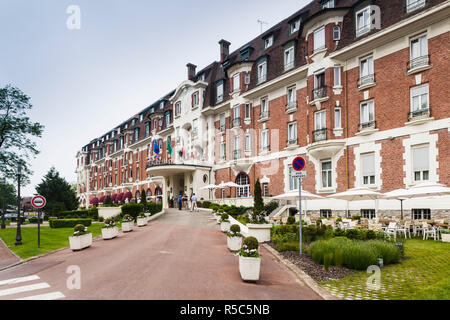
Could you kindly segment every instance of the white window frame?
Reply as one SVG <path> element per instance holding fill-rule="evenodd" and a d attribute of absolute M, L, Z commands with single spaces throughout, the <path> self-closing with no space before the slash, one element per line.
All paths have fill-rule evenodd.
<path fill-rule="evenodd" d="M 320 161 L 321 169 L 321 187 L 324 189 L 328 189 L 332 188 L 333 181 L 332 178 L 332 170 L 333 168 L 331 159 L 326 159 L 328 160 L 322 160 Z M 329 163 L 330 164 L 330 168 L 328 169 L 324 169 L 324 165 L 325 163 Z M 326 185 L 324 184 L 325 180 L 324 179 L 324 174 L 326 177 Z"/>
<path fill-rule="evenodd" d="M 333 28 L 333 41 L 339 41 L 341 37 L 341 29 L 339 25 L 335 25 Z"/>
<path fill-rule="evenodd" d="M 258 76 L 257 83 L 259 84 L 264 82 L 267 81 L 267 61 L 262 61 L 264 62 L 259 63 L 257 69 Z"/>
<path fill-rule="evenodd" d="M 219 129 L 222 133 L 223 132 L 226 130 L 226 117 L 225 113 L 223 113 L 219 115 Z"/>
<path fill-rule="evenodd" d="M 413 87 L 410 88 L 410 108 L 411 112 L 419 111 L 428 109 L 430 107 L 429 90 L 429 84 Z M 415 106 L 414 99 L 417 98 L 419 103 L 418 108 L 414 108 L 414 104 Z M 426 104 L 424 108 L 424 105 L 423 100 L 426 95 Z"/>
<path fill-rule="evenodd" d="M 240 73 L 236 73 L 238 74 L 233 75 L 233 92 L 241 90 L 240 89 Z"/>
<path fill-rule="evenodd" d="M 269 148 L 270 143 L 269 138 L 269 129 L 263 129 L 262 131 L 261 129 L 260 140 L 260 149 L 261 151 L 268 150 Z"/>
<path fill-rule="evenodd" d="M 292 191 L 297 190 L 299 189 L 298 178 L 294 176 L 295 171 L 292 166 L 293 165 L 289 165 L 288 169 L 289 179 L 289 190 Z"/>
<path fill-rule="evenodd" d="M 269 102 L 267 97 L 261 99 L 261 119 L 264 119 L 269 117 Z"/>
<path fill-rule="evenodd" d="M 200 102 L 199 99 L 199 91 L 195 91 L 197 92 L 194 92 L 192 97 L 193 103 L 192 102 L 193 108 L 194 108 L 198 107 Z"/>
<path fill-rule="evenodd" d="M 264 49 L 266 49 L 270 48 L 273 44 L 274 40 L 274 36 L 272 35 L 264 39 Z"/>
<path fill-rule="evenodd" d="M 245 119 L 251 119 L 251 107 L 250 103 L 246 103 L 244 109 L 245 107 L 244 111 L 244 115 Z"/>
<path fill-rule="evenodd" d="M 250 133 L 246 133 L 245 138 L 245 151 L 251 151 L 251 137 Z"/>
<path fill-rule="evenodd" d="M 294 46 L 290 46 L 290 47 L 284 50 L 284 70 L 286 71 L 294 68 L 295 66 L 295 48 Z"/>
<path fill-rule="evenodd" d="M 290 23 L 290 34 L 292 34 L 298 31 L 299 31 L 301 22 L 301 19 L 299 18 L 294 21 Z"/>
<path fill-rule="evenodd" d="M 361 184 L 364 186 L 375 186 L 376 184 L 376 180 L 375 159 L 375 155 L 374 151 L 369 153 L 365 153 L 360 155 L 361 167 Z M 373 170 L 367 175 L 364 174 L 365 168 L 364 163 L 365 163 L 364 159 L 368 158 L 366 157 L 371 157 L 373 162 Z"/>
<path fill-rule="evenodd" d="M 181 107 L 181 103 L 179 100 L 177 103 L 176 101 L 175 108 L 175 112 L 177 117 L 180 116 L 182 111 Z"/>
<path fill-rule="evenodd" d="M 359 67 L 360 71 L 360 78 L 366 77 L 369 76 L 374 75 L 374 60 L 372 55 L 371 55 L 360 59 Z M 367 64 L 367 68 L 365 68 L 365 64 Z M 365 84 L 367 83 L 362 83 Z"/>
<path fill-rule="evenodd" d="M 325 2 L 322 5 L 322 9 L 333 8 L 335 7 L 335 0 L 329 0 Z"/>
<path fill-rule="evenodd" d="M 222 82 L 216 84 L 216 103 L 219 103 L 223 101 L 224 99 L 224 83 Z"/>
<path fill-rule="evenodd" d="M 422 144 L 418 145 L 415 145 L 411 147 L 412 170 L 412 179 L 414 183 L 418 183 L 426 181 L 430 181 L 430 171 L 431 173 L 430 167 L 431 169 L 430 160 L 430 145 L 428 144 Z M 427 168 L 420 168 L 416 169 L 416 165 L 414 159 L 415 150 L 419 150 L 417 149 L 427 149 L 427 156 L 425 157 L 428 161 L 428 165 Z"/>
<path fill-rule="evenodd" d="M 426 3 L 426 1 L 424 0 L 406 0 L 406 9 L 407 13 L 409 13 L 424 7 Z"/>
<path fill-rule="evenodd" d="M 297 98 L 296 94 L 297 90 L 296 91 L 296 86 L 291 87 L 287 88 L 287 103 L 288 109 L 292 109 L 296 107 Z"/>
<path fill-rule="evenodd" d="M 326 48 L 325 29 L 325 27 L 323 26 L 318 29 L 314 31 L 314 36 L 313 34 L 314 40 L 314 52 L 319 51 Z"/>
<path fill-rule="evenodd" d="M 342 70 L 341 72 L 342 68 L 341 66 L 335 66 L 334 69 L 334 86 L 337 87 L 342 87 L 341 76 Z"/>
<path fill-rule="evenodd" d="M 370 16 L 371 8 L 372 7 L 368 6 L 356 12 L 355 15 L 356 37 L 358 37 L 367 33 L 370 32 L 371 28 L 371 18 Z M 364 25 L 359 24 L 360 20 L 358 18 L 361 14 L 364 19 Z"/>
<path fill-rule="evenodd" d="M 220 160 L 226 160 L 226 141 L 225 143 L 224 141 L 220 143 L 220 145 L 219 156 Z"/>
<path fill-rule="evenodd" d="M 360 107 L 360 124 L 364 124 L 369 123 L 373 121 L 375 121 L 375 109 L 374 100 L 369 100 L 371 101 L 367 101 L 361 102 Z M 368 110 L 368 112 L 365 112 L 364 107 L 365 106 L 367 106 Z"/>
<path fill-rule="evenodd" d="M 326 112 L 324 109 L 323 111 L 315 112 L 314 115 L 314 126 L 315 130 L 325 129 L 326 127 Z"/>
<path fill-rule="evenodd" d="M 288 139 L 289 141 L 293 141 L 297 142 L 298 138 L 298 136 L 297 132 L 298 130 L 297 123 L 296 121 L 294 122 L 288 123 Z"/>
<path fill-rule="evenodd" d="M 334 128 L 337 129 L 342 129 L 342 122 L 341 113 L 341 109 L 340 107 L 336 107 L 335 109 L 334 107 Z"/>

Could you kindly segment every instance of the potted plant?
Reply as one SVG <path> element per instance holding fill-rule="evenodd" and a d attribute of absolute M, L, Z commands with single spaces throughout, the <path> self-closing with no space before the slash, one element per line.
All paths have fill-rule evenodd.
<path fill-rule="evenodd" d="M 119 230 L 114 219 L 113 218 L 110 218 L 106 219 L 104 224 L 104 228 L 102 228 L 102 238 L 105 240 L 113 239 L 114 238 L 118 236 L 118 234 Z"/>
<path fill-rule="evenodd" d="M 221 231 L 225 233 L 229 231 L 230 227 L 230 223 L 229 216 L 227 213 L 223 213 L 221 216 L 220 223 L 221 221 Z"/>
<path fill-rule="evenodd" d="M 270 241 L 270 232 L 272 228 L 272 224 L 268 223 L 265 218 L 264 203 L 261 193 L 261 186 L 259 180 L 255 183 L 254 200 L 254 206 L 252 211 L 250 215 L 252 220 L 247 224 L 248 230 L 248 235 L 254 237 L 261 243 Z"/>
<path fill-rule="evenodd" d="M 87 227 L 81 224 L 79 224 L 74 227 L 74 232 L 73 236 L 69 237 L 69 239 L 70 249 L 74 251 L 78 251 L 91 246 L 92 244 L 92 233 L 88 232 Z"/>
<path fill-rule="evenodd" d="M 449 242 L 450 244 L 450 229 L 445 229 L 447 230 L 442 230 L 441 233 L 442 242 Z"/>
<path fill-rule="evenodd" d="M 217 224 L 220 224 L 221 218 L 223 213 L 223 209 L 219 209 L 217 213 L 215 214 L 216 216 Z"/>
<path fill-rule="evenodd" d="M 128 214 L 125 214 L 122 220 L 122 231 L 125 232 L 129 232 L 133 231 L 134 224 L 134 220 L 132 216 Z"/>
<path fill-rule="evenodd" d="M 258 240 L 254 237 L 248 237 L 243 240 L 243 245 L 239 252 L 239 269 L 242 280 L 247 281 L 255 281 L 259 280 L 261 259 L 258 250 L 259 245 Z"/>
<path fill-rule="evenodd" d="M 229 232 L 227 232 L 227 245 L 230 251 L 235 252 L 240 250 L 242 246 L 242 236 L 240 232 L 241 230 L 239 225 L 233 224 L 230 228 Z"/>
<path fill-rule="evenodd" d="M 137 219 L 137 226 L 140 227 L 146 226 L 148 222 L 147 218 L 144 213 L 140 213 Z"/>

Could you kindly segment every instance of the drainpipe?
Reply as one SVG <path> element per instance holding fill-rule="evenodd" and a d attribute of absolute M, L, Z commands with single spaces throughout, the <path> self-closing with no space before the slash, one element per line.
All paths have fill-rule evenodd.
<path fill-rule="evenodd" d="M 344 111 L 345 117 L 345 136 L 346 142 L 348 138 L 348 80 L 347 59 L 345 62 L 345 70 L 344 75 L 345 81 L 344 90 L 345 98 L 344 105 L 345 113 Z M 347 143 L 346 144 L 346 173 L 347 187 L 347 191 L 349 188 L 349 148 Z"/>

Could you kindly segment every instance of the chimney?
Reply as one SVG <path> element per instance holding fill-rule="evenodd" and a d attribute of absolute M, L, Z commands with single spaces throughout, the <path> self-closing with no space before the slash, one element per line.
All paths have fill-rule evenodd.
<path fill-rule="evenodd" d="M 231 43 L 223 39 L 219 41 L 220 47 L 220 61 L 221 63 L 225 61 L 229 54 L 229 48 L 231 44 Z"/>
<path fill-rule="evenodd" d="M 190 63 L 188 65 L 187 63 L 188 75 L 188 80 L 192 80 L 195 76 L 196 72 L 196 68 L 197 66 Z"/>

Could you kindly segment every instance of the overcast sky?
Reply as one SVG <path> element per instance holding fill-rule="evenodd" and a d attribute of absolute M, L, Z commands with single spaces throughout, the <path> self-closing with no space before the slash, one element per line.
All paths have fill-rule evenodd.
<path fill-rule="evenodd" d="M 192 63 L 198 66 L 198 71 L 219 58 L 219 40 L 223 38 L 231 42 L 231 50 L 235 50 L 258 35 L 260 31 L 259 18 L 267 22 L 264 30 L 289 16 L 309 2 L 304 0 L 193 0 L 189 1 L 179 0 L 154 1 L 148 0 L 0 0 L 0 87 L 10 84 L 19 88 L 31 97 L 33 106 L 30 117 L 46 126 L 42 138 L 38 142 L 38 147 L 41 152 L 32 163 L 33 176 L 30 185 L 25 187 L 24 194 L 31 195 L 44 175 L 52 165 L 70 182 L 75 182 L 76 152 L 93 139 L 102 135 L 172 90 L 187 77 L 186 64 Z M 81 30 L 69 30 L 66 25 L 69 16 L 66 12 L 69 5 L 77 5 L 81 10 Z"/>

